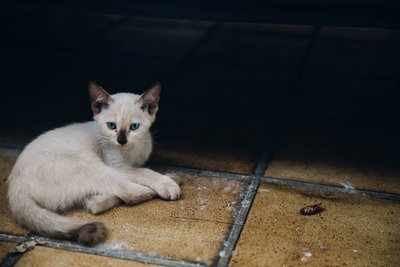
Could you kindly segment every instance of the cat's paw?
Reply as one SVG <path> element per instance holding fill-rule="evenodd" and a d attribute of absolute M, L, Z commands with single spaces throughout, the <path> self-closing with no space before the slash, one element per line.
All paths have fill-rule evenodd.
<path fill-rule="evenodd" d="M 116 205 L 119 204 L 119 199 L 114 196 L 110 195 L 96 195 L 85 199 L 84 204 L 86 210 L 91 213 L 96 215 L 104 212 L 110 209 Z"/>
<path fill-rule="evenodd" d="M 176 200 L 180 198 L 180 188 L 178 184 L 170 178 L 166 176 L 163 175 L 156 184 L 153 189 L 157 192 L 160 197 L 167 200 Z"/>
<path fill-rule="evenodd" d="M 85 207 L 87 211 L 91 213 L 96 215 L 102 213 L 104 210 L 103 203 L 100 202 L 95 200 L 96 199 L 88 199 L 87 201 L 86 199 Z"/>

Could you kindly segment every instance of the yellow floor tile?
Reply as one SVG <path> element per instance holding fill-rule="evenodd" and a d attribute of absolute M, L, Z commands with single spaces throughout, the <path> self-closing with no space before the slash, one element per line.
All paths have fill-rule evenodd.
<path fill-rule="evenodd" d="M 9 153 L 0 152 L 0 212 L 0 232 L 10 234 L 23 235 L 27 234 L 28 231 L 24 229 L 18 225 L 16 223 L 13 219 L 10 211 L 8 206 L 7 193 L 7 188 L 6 181 L 11 171 L 12 167 L 16 160 L 16 156 L 8 154 Z"/>
<path fill-rule="evenodd" d="M 332 134 L 313 132 L 310 128 L 305 132 L 301 130 L 292 132 L 283 138 L 273 159 L 267 169 L 265 175 L 267 177 L 290 179 L 315 183 L 333 185 L 343 187 L 400 194 L 400 167 L 397 154 L 391 152 L 381 144 L 373 144 L 378 138 L 371 140 L 367 138 L 346 132 L 339 136 Z"/>
<path fill-rule="evenodd" d="M 298 191 L 276 186 L 261 185 L 258 191 L 245 226 L 233 255 L 230 266 L 339 266 L 397 266 L 400 261 L 400 232 L 398 224 L 400 217 L 400 203 L 361 197 L 352 195 L 336 194 L 323 195 L 309 191 Z M 300 215 L 299 210 L 304 206 L 321 203 L 325 210 L 321 213 L 310 216 Z"/>
<path fill-rule="evenodd" d="M 55 266 L 60 267 L 87 266 L 106 267 L 110 267 L 114 266 L 119 267 L 131 267 L 154 266 L 137 262 L 113 258 L 80 253 L 71 252 L 63 250 L 60 250 L 43 247 L 36 246 L 35 248 L 25 253 L 15 266 L 18 267 L 51 267 Z"/>
<path fill-rule="evenodd" d="M 0 242 L 0 263 L 7 257 L 8 253 L 15 245 L 15 243 L 7 242 Z"/>
<path fill-rule="evenodd" d="M 147 253 L 154 255 L 165 256 L 210 264 L 216 256 L 231 224 L 234 213 L 234 207 L 240 202 L 240 194 L 244 186 L 243 182 L 184 175 L 179 173 L 174 175 L 184 179 L 181 199 L 177 201 L 167 201 L 156 199 L 131 207 L 124 206 L 115 208 L 105 214 L 94 216 L 82 211 L 75 211 L 68 214 L 70 216 L 102 221 L 109 230 L 109 237 L 104 244 L 98 246 L 110 249 L 124 249 Z"/>

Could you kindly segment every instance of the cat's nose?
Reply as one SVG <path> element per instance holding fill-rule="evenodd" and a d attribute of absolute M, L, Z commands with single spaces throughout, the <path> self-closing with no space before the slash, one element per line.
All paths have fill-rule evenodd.
<path fill-rule="evenodd" d="M 123 145 L 127 143 L 127 140 L 125 139 L 117 139 L 117 142 L 122 145 Z"/>
<path fill-rule="evenodd" d="M 118 137 L 117 140 L 118 143 L 122 145 L 126 144 L 127 143 L 127 139 L 122 137 Z"/>
<path fill-rule="evenodd" d="M 121 130 L 118 135 L 117 140 L 118 143 L 122 145 L 123 145 L 127 143 L 127 139 L 125 130 Z"/>

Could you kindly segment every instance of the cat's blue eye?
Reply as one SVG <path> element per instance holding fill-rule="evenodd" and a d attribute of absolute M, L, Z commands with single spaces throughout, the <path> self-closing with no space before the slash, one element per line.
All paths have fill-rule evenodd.
<path fill-rule="evenodd" d="M 130 127 L 130 129 L 134 131 L 138 129 L 140 126 L 140 124 L 138 123 L 132 123 Z"/>
<path fill-rule="evenodd" d="M 116 129 L 117 127 L 115 123 L 113 122 L 107 122 L 107 124 L 108 128 L 112 129 Z"/>

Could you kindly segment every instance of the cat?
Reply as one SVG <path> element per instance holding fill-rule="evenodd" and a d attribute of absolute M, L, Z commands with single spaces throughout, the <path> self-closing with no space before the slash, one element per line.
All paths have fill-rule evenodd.
<path fill-rule="evenodd" d="M 170 178 L 149 169 L 140 167 L 147 161 L 152 151 L 152 139 L 149 129 L 155 119 L 158 110 L 161 87 L 160 83 L 156 83 L 141 95 L 127 93 L 109 94 L 99 85 L 90 81 L 88 87 L 94 121 L 73 124 L 46 132 L 27 145 L 18 158 L 8 178 L 8 200 L 14 218 L 21 225 L 43 236 L 73 240 L 83 245 L 92 246 L 104 241 L 107 235 L 107 230 L 103 223 L 95 221 L 94 222 L 65 217 L 58 214 L 74 207 L 84 207 L 89 213 L 98 214 L 104 212 L 121 203 L 131 205 L 151 199 L 157 196 L 167 200 L 177 200 L 180 196 L 180 186 Z"/>

